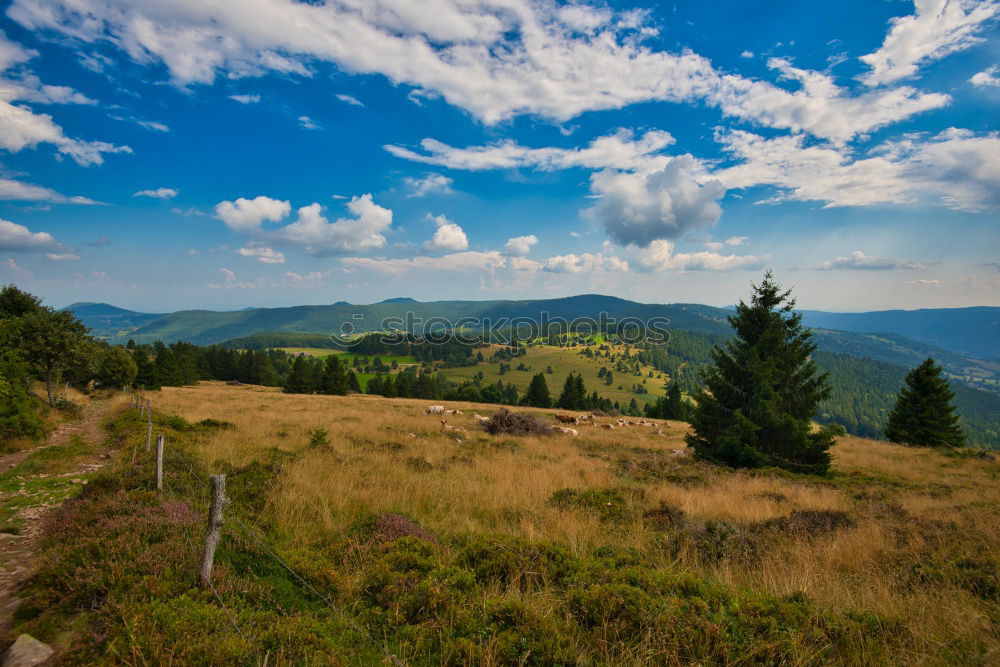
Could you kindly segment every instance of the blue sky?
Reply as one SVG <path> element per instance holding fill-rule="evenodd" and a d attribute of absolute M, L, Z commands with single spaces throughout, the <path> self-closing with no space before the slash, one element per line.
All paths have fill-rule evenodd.
<path fill-rule="evenodd" d="M 103 301 L 147 311 L 382 300 L 400 295 L 423 299 L 547 298 L 595 291 L 648 302 L 733 303 L 768 266 L 797 293 L 801 306 L 834 310 L 1000 305 L 1000 104 L 1000 3 L 987 0 L 864 1 L 832 3 L 613 3 L 512 0 L 354 0 L 302 3 L 289 0 L 14 0 L 0 18 L 0 279 L 17 283 L 59 306 L 75 301 Z"/>

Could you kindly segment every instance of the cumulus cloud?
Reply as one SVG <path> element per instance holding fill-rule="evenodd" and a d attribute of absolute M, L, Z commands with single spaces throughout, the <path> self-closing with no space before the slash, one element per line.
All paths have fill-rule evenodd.
<path fill-rule="evenodd" d="M 229 98 L 241 104 L 247 105 L 259 103 L 261 98 L 259 94 L 235 94 L 229 96 Z"/>
<path fill-rule="evenodd" d="M 205 286 L 209 289 L 220 289 L 224 290 L 241 289 L 256 289 L 267 285 L 267 281 L 263 276 L 251 281 L 243 280 L 239 280 L 235 272 L 227 268 L 220 268 L 219 271 L 223 276 L 223 282 L 219 283 L 209 283 Z"/>
<path fill-rule="evenodd" d="M 81 259 L 79 255 L 73 252 L 67 252 L 63 253 L 45 253 L 46 257 L 54 261 L 72 261 Z"/>
<path fill-rule="evenodd" d="M 457 251 L 466 250 L 468 246 L 468 239 L 466 234 L 460 226 L 447 219 L 444 215 L 432 216 L 428 213 L 427 218 L 435 223 L 437 228 L 432 238 L 423 244 L 423 250 L 428 251 L 446 250 Z"/>
<path fill-rule="evenodd" d="M 991 66 L 985 70 L 977 73 L 968 80 L 976 87 L 991 87 L 1000 86 L 1000 78 L 996 74 L 998 70 L 998 66 Z"/>
<path fill-rule="evenodd" d="M 146 189 L 135 192 L 132 196 L 135 197 L 143 197 L 156 198 L 165 200 L 175 198 L 179 193 L 178 189 L 163 187 L 153 189 Z"/>
<path fill-rule="evenodd" d="M 220 73 L 231 78 L 257 76 L 265 72 L 310 76 L 312 61 L 333 62 L 347 72 L 382 74 L 395 83 L 415 86 L 411 98 L 438 96 L 491 125 L 521 114 L 534 114 L 562 123 L 586 111 L 617 109 L 636 103 L 658 101 L 703 103 L 746 121 L 842 140 L 947 103 L 948 96 L 900 88 L 856 96 L 824 75 L 810 72 L 797 90 L 718 71 L 709 60 L 691 51 L 672 52 L 657 50 L 644 41 L 659 31 L 645 12 L 521 0 L 498 3 L 487 0 L 436 0 L 430 12 L 425 5 L 384 0 L 315 3 L 261 0 L 255 4 L 255 21 L 247 21 L 245 8 L 238 3 L 205 3 L 200 0 L 76 0 L 71 5 L 59 0 L 14 0 L 7 13 L 14 21 L 35 32 L 53 30 L 87 43 L 106 42 L 117 44 L 136 62 L 163 62 L 175 84 L 212 83 Z M 951 48 L 956 38 L 949 37 L 929 50 L 934 54 Z M 892 51 L 894 41 L 908 41 L 891 35 L 881 51 Z M 969 12 L 977 21 L 982 10 Z"/>
<path fill-rule="evenodd" d="M 408 177 L 404 178 L 404 182 L 410 191 L 408 197 L 419 198 L 424 197 L 430 194 L 449 194 L 453 193 L 452 187 L 453 179 L 444 175 L 435 173 L 429 173 L 421 177 Z"/>
<path fill-rule="evenodd" d="M 346 103 L 353 106 L 357 106 L 364 107 L 364 103 L 352 96 L 347 94 L 337 94 L 336 97 L 337 99 Z"/>
<path fill-rule="evenodd" d="M 636 138 L 631 130 L 619 129 L 615 133 L 594 139 L 588 146 L 581 148 L 529 148 L 509 140 L 483 146 L 456 148 L 430 138 L 421 141 L 421 152 L 394 145 L 385 145 L 385 149 L 397 157 L 419 162 L 451 168 L 476 171 L 498 169 L 529 168 L 547 171 L 577 167 L 594 169 L 609 168 L 628 170 L 649 166 L 657 154 L 675 142 L 670 133 L 660 130 L 651 130 Z M 661 157 L 660 161 L 665 163 L 666 159 Z"/>
<path fill-rule="evenodd" d="M 215 208 L 215 215 L 231 229 L 242 232 L 253 232 L 258 230 L 264 221 L 278 222 L 287 216 L 291 209 L 290 202 L 273 199 L 265 196 L 259 196 L 253 199 L 238 198 L 235 202 L 227 201 L 220 202 Z"/>
<path fill-rule="evenodd" d="M 93 205 L 102 203 L 82 196 L 67 196 L 43 186 L 23 182 L 8 178 L 0 178 L 0 200 L 23 201 Z"/>
<path fill-rule="evenodd" d="M 525 257 L 530 253 L 532 246 L 538 243 L 538 238 L 534 235 L 526 235 L 524 236 L 512 237 L 508 239 L 503 248 L 503 253 L 508 256 L 515 257 Z"/>
<path fill-rule="evenodd" d="M 270 247 L 262 245 L 252 245 L 241 248 L 236 252 L 245 257 L 255 258 L 258 262 L 266 264 L 280 264 L 286 261 L 284 254 Z"/>
<path fill-rule="evenodd" d="M 383 233 L 391 227 L 393 215 L 391 210 L 375 204 L 370 193 L 360 196 L 353 197 L 346 206 L 354 217 L 341 218 L 331 222 L 323 216 L 322 208 L 318 202 L 298 209 L 298 218 L 292 223 L 264 234 L 262 238 L 300 246 L 306 253 L 316 255 L 328 255 L 382 248 L 387 244 Z"/>
<path fill-rule="evenodd" d="M 51 251 L 60 249 L 60 245 L 52 235 L 46 232 L 31 232 L 28 227 L 0 218 L 0 250 L 32 252 L 33 251 Z"/>
<path fill-rule="evenodd" d="M 634 173 L 605 170 L 591 176 L 591 191 L 602 199 L 590 212 L 603 222 L 607 235 L 619 245 L 648 246 L 653 240 L 674 238 L 690 230 L 715 223 L 723 213 L 718 201 L 725 193 L 725 187 L 718 180 L 710 180 L 700 183 L 696 175 L 701 168 L 693 157 L 686 155 L 673 158 L 662 170 L 646 173 Z"/>
<path fill-rule="evenodd" d="M 891 84 L 915 75 L 921 65 L 934 61 L 983 41 L 977 34 L 986 24 L 1000 13 L 1000 4 L 992 0 L 914 0 L 915 11 L 913 15 L 893 18 L 890 22 L 891 28 L 879 49 L 859 58 L 872 70 L 859 78 L 866 84 L 872 86 Z"/>
<path fill-rule="evenodd" d="M 844 257 L 837 257 L 833 260 L 825 261 L 807 268 L 826 271 L 833 270 L 884 270 L 907 269 L 920 269 L 925 268 L 923 264 L 904 259 L 891 259 L 866 256 L 862 251 L 857 250 Z"/>

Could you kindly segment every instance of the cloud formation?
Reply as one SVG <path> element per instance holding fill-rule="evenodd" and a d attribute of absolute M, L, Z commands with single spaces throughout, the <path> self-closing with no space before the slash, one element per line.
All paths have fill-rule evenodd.
<path fill-rule="evenodd" d="M 253 199 L 238 198 L 234 201 L 223 201 L 216 205 L 215 210 L 216 217 L 223 221 L 231 230 L 242 232 L 256 232 L 264 221 L 278 222 L 287 216 L 291 209 L 290 202 L 273 199 L 265 196 L 259 196 Z"/>
<path fill-rule="evenodd" d="M 421 198 L 431 194 L 451 194 L 454 192 L 451 187 L 453 183 L 453 179 L 444 175 L 435 173 L 428 173 L 421 177 L 408 177 L 404 178 L 404 182 L 410 191 L 407 197 L 417 198 Z"/>
<path fill-rule="evenodd" d="M 525 235 L 523 236 L 513 237 L 508 239 L 503 248 L 503 254 L 513 257 L 526 257 L 531 251 L 532 246 L 538 243 L 538 238 L 534 235 Z"/>
<path fill-rule="evenodd" d="M 285 263 L 286 259 L 283 253 L 267 246 L 254 244 L 241 248 L 236 252 L 245 257 L 255 258 L 258 262 L 266 264 L 278 264 Z"/>
<path fill-rule="evenodd" d="M 767 126 L 801 131 L 840 141 L 947 103 L 948 95 L 926 94 L 904 87 L 854 96 L 824 73 L 787 70 L 784 74 L 799 81 L 797 91 L 717 70 L 707 58 L 689 51 L 658 51 L 645 43 L 659 31 L 644 12 L 521 0 L 437 0 L 433 11 L 392 0 L 374 0 L 362 3 L 345 0 L 317 3 L 259 0 L 254 5 L 254 21 L 246 21 L 246 8 L 234 3 L 206 3 L 201 0 L 149 0 L 139 4 L 125 0 L 14 0 L 7 14 L 29 30 L 52 30 L 85 43 L 105 41 L 120 45 L 135 62 L 163 62 L 177 86 L 213 82 L 220 73 L 231 78 L 258 76 L 265 72 L 309 76 L 311 62 L 332 62 L 349 72 L 382 74 L 394 83 L 414 86 L 416 96 L 438 96 L 492 125 L 517 115 L 534 114 L 562 123 L 586 111 L 617 109 L 636 103 L 655 101 L 704 103 L 729 116 Z M 870 58 L 879 82 L 898 67 L 880 64 L 898 60 L 896 43 L 908 42 L 891 34 L 882 48 Z M 955 37 L 933 40 L 932 56 L 954 47 Z"/>
<path fill-rule="evenodd" d="M 891 259 L 866 256 L 862 251 L 857 250 L 844 257 L 837 257 L 832 260 L 822 262 L 817 265 L 808 268 L 825 271 L 836 270 L 888 270 L 905 269 L 909 270 L 925 268 L 923 264 L 904 259 Z"/>
<path fill-rule="evenodd" d="M 685 232 L 717 222 L 723 211 L 717 201 L 725 195 L 725 187 L 718 180 L 708 180 L 701 184 L 696 176 L 700 166 L 693 157 L 686 155 L 673 158 L 662 170 L 646 173 L 635 173 L 606 170 L 591 175 L 591 191 L 602 199 L 591 211 L 603 224 L 609 238 L 620 245 L 632 244 L 644 248 L 655 240 L 676 238 Z"/>
<path fill-rule="evenodd" d="M 466 234 L 460 226 L 447 219 L 444 215 L 432 216 L 428 213 L 427 218 L 435 223 L 437 228 L 432 238 L 425 242 L 422 247 L 426 251 L 435 251 L 442 250 L 460 251 L 468 249 L 468 239 Z"/>
<path fill-rule="evenodd" d="M 74 204 L 89 205 L 94 205 L 102 203 L 82 196 L 66 196 L 49 188 L 8 178 L 0 178 L 0 200 Z"/>
<path fill-rule="evenodd" d="M 977 34 L 986 24 L 1000 14 L 1000 4 L 992 0 L 914 0 L 915 14 L 891 19 L 891 28 L 879 49 L 859 59 L 871 68 L 870 72 L 858 78 L 868 86 L 876 86 L 892 84 L 915 75 L 921 65 L 937 60 L 983 41 Z"/>
<path fill-rule="evenodd" d="M 146 197 L 167 200 L 176 197 L 179 193 L 178 189 L 163 187 L 153 189 L 146 189 L 135 192 L 132 196 L 135 197 Z"/>

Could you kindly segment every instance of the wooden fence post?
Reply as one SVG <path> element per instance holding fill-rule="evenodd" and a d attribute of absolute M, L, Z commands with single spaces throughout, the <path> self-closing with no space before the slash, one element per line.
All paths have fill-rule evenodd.
<path fill-rule="evenodd" d="M 145 402 L 146 414 L 147 418 L 151 421 L 151 399 L 147 398 Z"/>
<path fill-rule="evenodd" d="M 224 519 L 223 514 L 225 508 L 229 502 L 225 495 L 225 474 L 210 475 L 211 489 L 211 499 L 205 543 L 200 572 L 200 583 L 202 587 L 211 586 L 210 581 L 214 560 L 215 551 L 218 544 Z"/>
<path fill-rule="evenodd" d="M 164 437 L 162 434 L 157 436 L 156 447 L 156 487 L 158 491 L 162 490 L 163 476 L 163 461 Z"/>
<path fill-rule="evenodd" d="M 147 423 L 146 451 L 149 452 L 151 451 L 152 439 L 152 429 L 153 425 L 150 417 Z"/>

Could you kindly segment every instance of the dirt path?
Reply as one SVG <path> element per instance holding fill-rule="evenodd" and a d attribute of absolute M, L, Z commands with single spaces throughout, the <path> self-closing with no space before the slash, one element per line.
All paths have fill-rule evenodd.
<path fill-rule="evenodd" d="M 4 636 L 10 629 L 11 616 L 21 601 L 17 596 L 19 585 L 31 575 L 36 567 L 36 548 L 45 516 L 68 497 L 74 496 L 87 481 L 87 476 L 107 463 L 114 452 L 107 451 L 106 437 L 100 425 L 111 406 L 108 400 L 88 401 L 84 405 L 81 420 L 61 423 L 40 446 L 0 457 L 0 512 L 4 525 L 0 537 L 0 636 Z M 32 463 L 46 450 L 72 447 L 74 460 L 59 461 L 58 457 L 46 457 L 47 463 L 40 473 Z"/>

